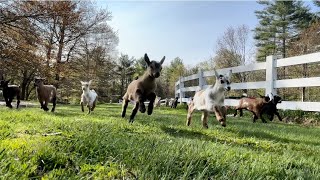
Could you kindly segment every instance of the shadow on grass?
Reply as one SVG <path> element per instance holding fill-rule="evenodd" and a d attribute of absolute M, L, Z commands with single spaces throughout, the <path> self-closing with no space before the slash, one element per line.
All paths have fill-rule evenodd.
<path fill-rule="evenodd" d="M 276 152 L 276 149 L 268 149 L 264 147 L 260 146 L 253 142 L 248 142 L 242 143 L 235 141 L 220 139 L 216 137 L 211 137 L 207 135 L 200 132 L 196 132 L 191 130 L 186 130 L 173 128 L 171 127 L 163 126 L 161 127 L 162 131 L 163 131 L 171 136 L 180 138 L 195 139 L 203 140 L 207 141 L 212 142 L 223 144 L 228 144 L 229 146 L 240 147 L 238 146 L 243 147 L 253 150 L 263 151 L 268 152 L 272 151 Z"/>
<path fill-rule="evenodd" d="M 274 135 L 261 131 L 260 132 L 256 131 L 252 131 L 244 129 L 236 129 L 238 130 L 231 129 L 227 129 L 227 131 L 238 134 L 242 137 L 254 137 L 258 139 L 262 139 L 272 141 L 277 141 L 282 143 L 286 143 L 303 144 L 308 145 L 319 146 L 320 144 L 320 142 L 308 141 L 298 140 L 286 138 L 284 138 Z"/>

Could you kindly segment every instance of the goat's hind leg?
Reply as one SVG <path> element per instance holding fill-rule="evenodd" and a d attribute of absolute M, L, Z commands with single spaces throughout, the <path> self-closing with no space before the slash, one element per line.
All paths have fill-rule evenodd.
<path fill-rule="evenodd" d="M 150 93 L 152 94 L 149 94 L 147 98 L 150 102 L 149 102 L 147 114 L 150 115 L 152 114 L 154 105 L 154 102 L 156 98 L 156 94 L 154 93 Z"/>
<path fill-rule="evenodd" d="M 134 107 L 130 116 L 130 118 L 129 123 L 133 123 L 134 119 L 135 116 L 139 108 L 139 104 L 141 103 L 137 102 L 136 103 Z"/>
<path fill-rule="evenodd" d="M 146 108 L 144 103 L 145 99 L 141 90 L 139 89 L 137 89 L 136 92 L 136 99 L 138 100 L 139 104 L 139 110 L 141 113 L 145 113 L 146 109 Z"/>
<path fill-rule="evenodd" d="M 56 103 L 56 97 L 53 97 L 52 100 L 53 106 L 51 110 L 51 112 L 54 112 L 55 111 Z"/>

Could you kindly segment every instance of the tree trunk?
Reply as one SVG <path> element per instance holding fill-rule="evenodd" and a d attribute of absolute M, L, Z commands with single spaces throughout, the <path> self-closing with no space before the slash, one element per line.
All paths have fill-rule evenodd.
<path fill-rule="evenodd" d="M 63 16 L 62 22 L 62 26 L 60 27 L 60 31 L 59 35 L 60 35 L 58 51 L 57 57 L 56 70 L 56 80 L 59 81 L 60 79 L 60 64 L 62 61 L 62 52 L 64 45 L 65 30 L 66 26 L 66 20 Z"/>

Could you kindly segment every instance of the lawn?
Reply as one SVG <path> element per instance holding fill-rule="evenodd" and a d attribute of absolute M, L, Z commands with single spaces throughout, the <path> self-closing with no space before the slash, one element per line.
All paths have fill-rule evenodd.
<path fill-rule="evenodd" d="M 45 112 L 38 108 L 23 108 L 19 110 L 11 110 L 0 106 L 0 179 L 11 179 L 39 178 L 48 179 L 78 179 L 82 178 L 105 179 L 259 179 L 320 179 L 320 128 L 283 123 L 276 120 L 265 124 L 260 121 L 254 123 L 248 118 L 239 118 L 227 117 L 227 128 L 223 128 L 212 116 L 209 122 L 209 129 L 203 129 L 200 120 L 200 113 L 195 113 L 191 127 L 185 126 L 186 116 L 186 110 L 179 110 L 163 108 L 155 110 L 153 115 L 149 116 L 145 114 L 138 113 L 133 124 L 128 124 L 128 117 L 131 112 L 130 106 L 125 119 L 120 118 L 121 106 L 115 105 L 99 105 L 93 115 L 87 115 L 80 111 L 80 106 L 66 106 L 58 105 L 55 113 Z"/>

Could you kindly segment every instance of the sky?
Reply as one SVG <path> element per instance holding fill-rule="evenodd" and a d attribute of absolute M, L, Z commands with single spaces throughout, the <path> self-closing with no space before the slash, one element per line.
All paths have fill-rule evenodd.
<path fill-rule="evenodd" d="M 99 0 L 96 4 L 102 8 L 106 8 L 111 12 L 113 17 L 110 25 L 118 34 L 119 39 L 118 52 L 139 58 L 147 52 L 150 59 L 159 61 L 163 56 L 167 56 L 164 64 L 167 64 L 176 57 L 180 57 L 186 65 L 194 65 L 202 61 L 207 60 L 215 54 L 217 39 L 222 36 L 225 30 L 231 26 L 235 27 L 244 24 L 248 26 L 251 30 L 259 23 L 253 11 L 261 9 L 261 6 L 255 1 L 160 1 L 107 1 Z M 254 46 L 253 32 L 250 32 L 250 41 Z"/>

